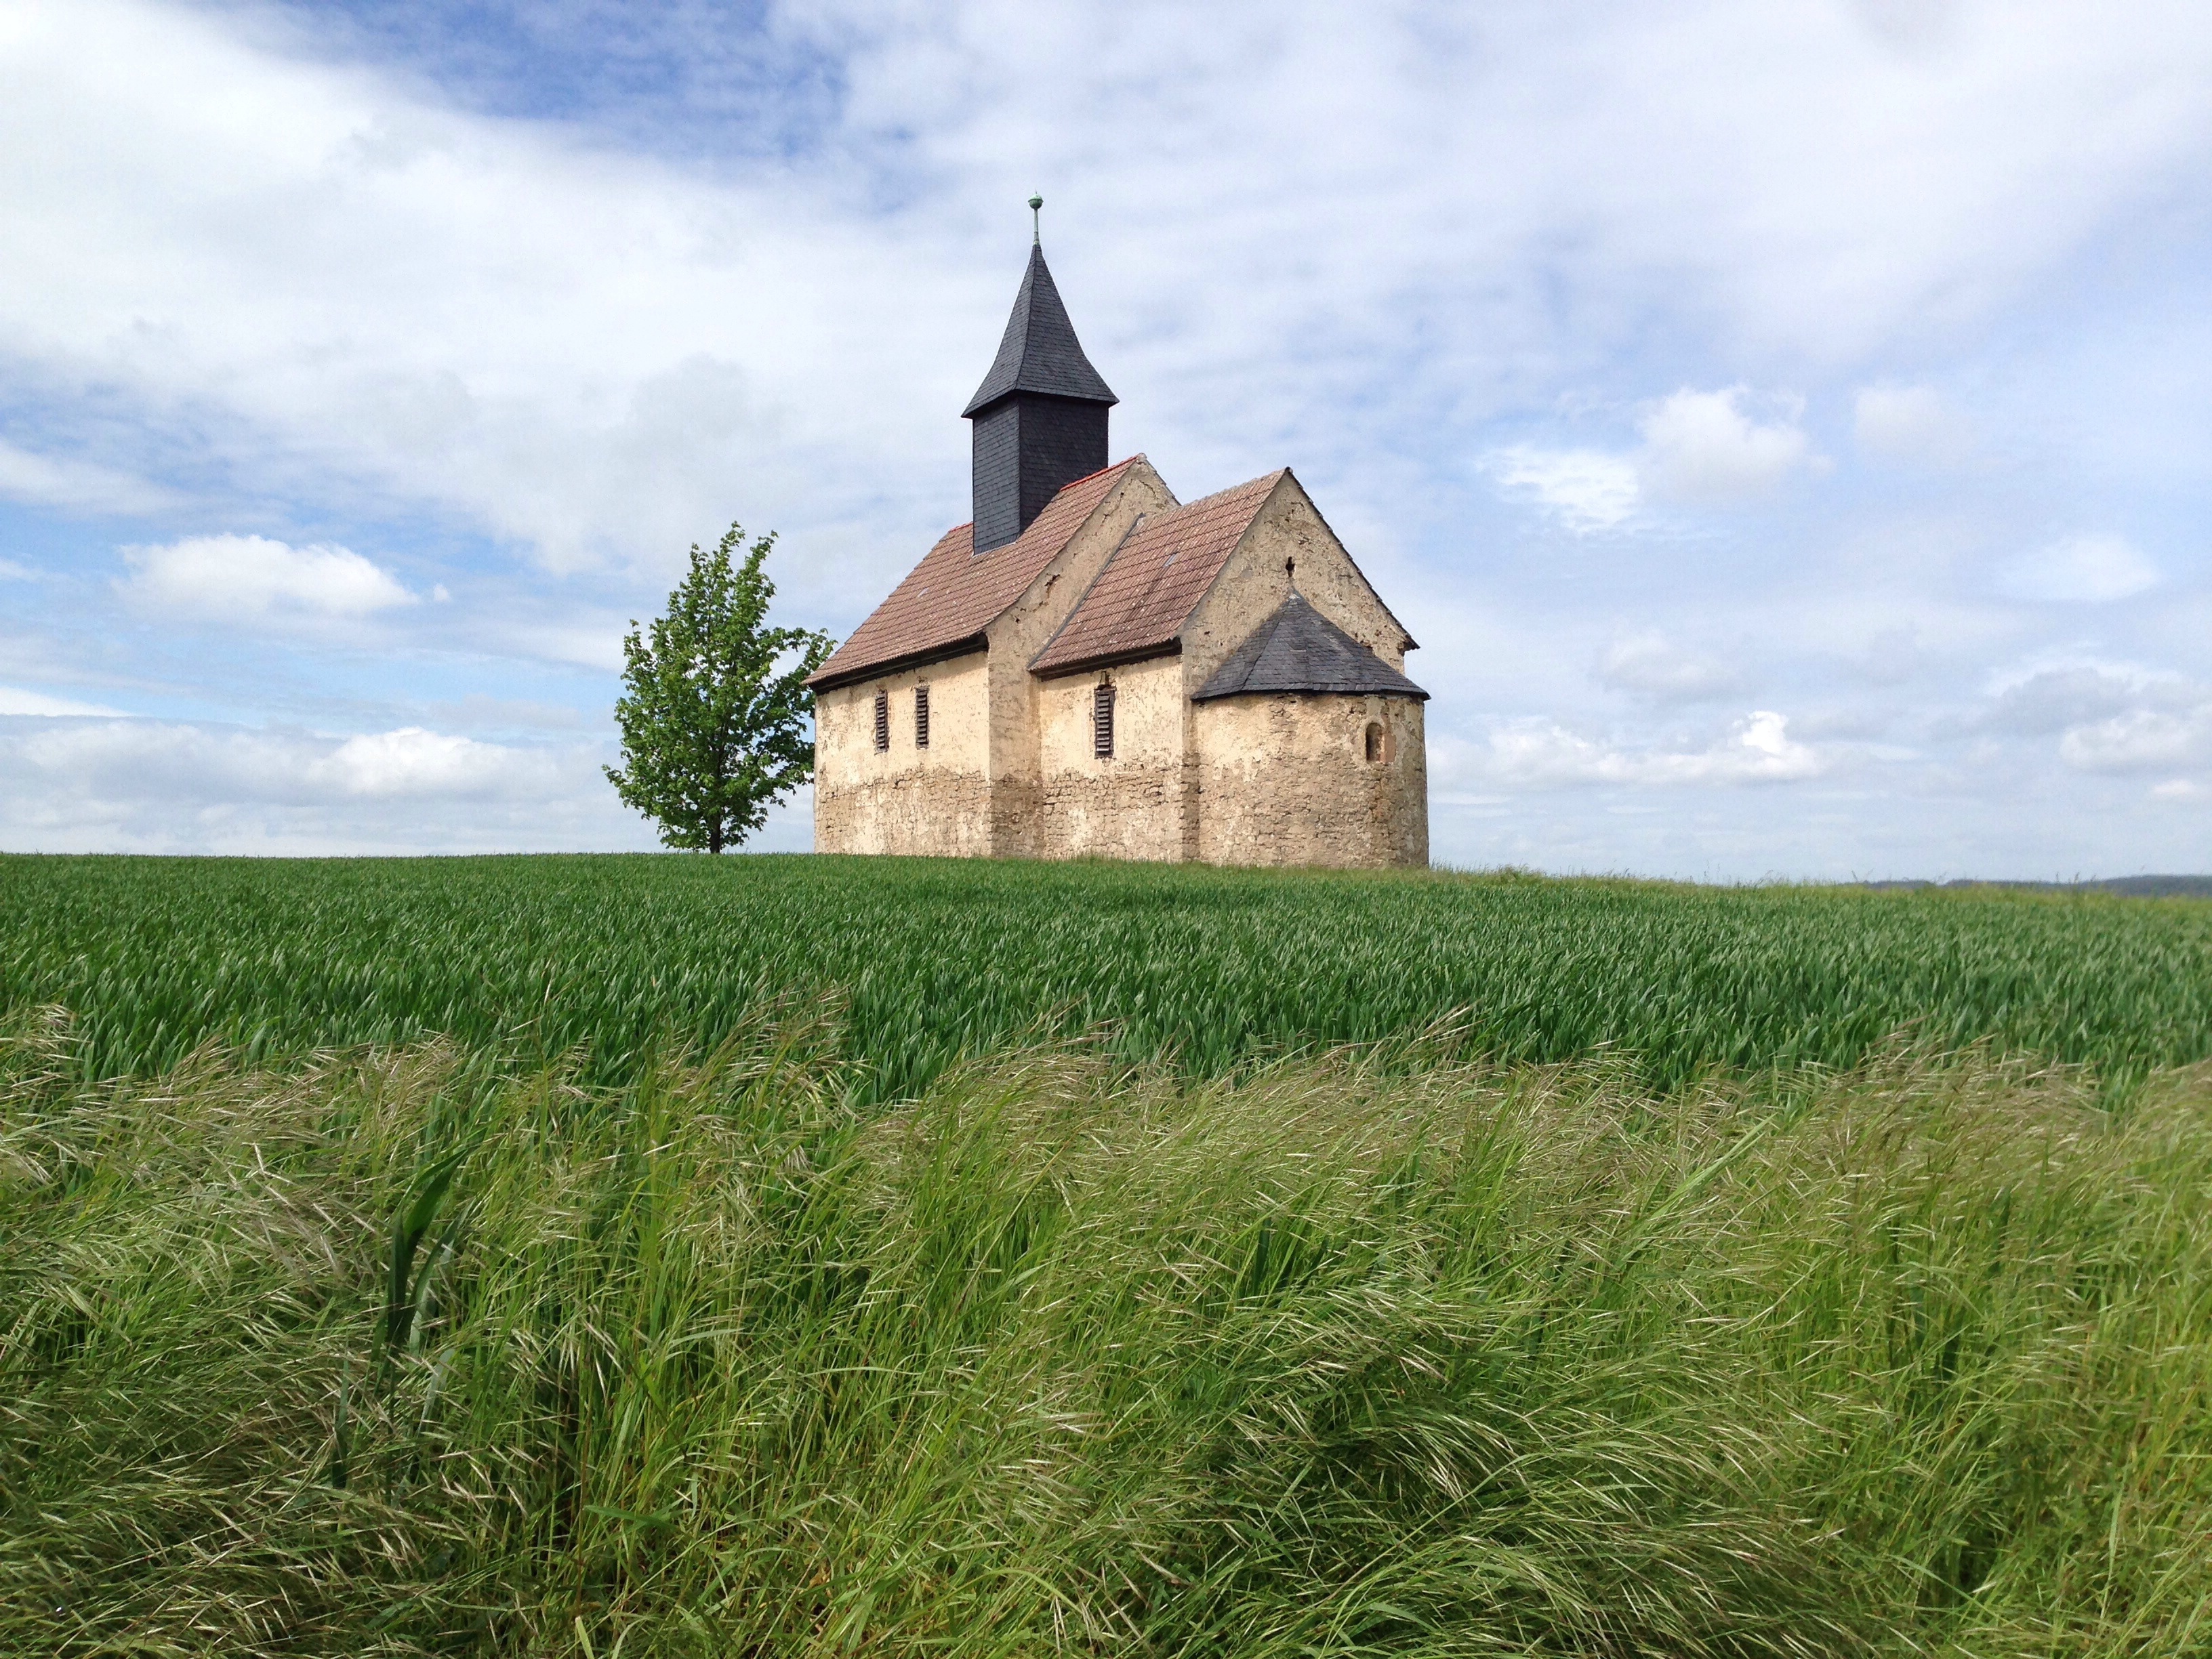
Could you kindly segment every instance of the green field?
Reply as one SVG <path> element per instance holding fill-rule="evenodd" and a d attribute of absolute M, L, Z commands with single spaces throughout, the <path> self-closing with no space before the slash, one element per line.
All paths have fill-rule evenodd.
<path fill-rule="evenodd" d="M 1565 1060 L 1609 1045 L 1669 1087 L 1709 1066 L 1850 1066 L 1901 1032 L 1938 1049 L 1984 1041 L 2123 1076 L 2212 1056 L 2212 902 L 1973 892 L 1873 893 L 1838 889 L 1702 889 L 1626 882 L 792 858 L 639 857 L 299 861 L 0 858 L 0 1007 L 55 1003 L 73 1012 L 90 1074 L 159 1072 L 211 1037 L 255 1058 L 431 1036 L 545 1054 L 583 1046 L 592 1080 L 622 1080 L 658 1045 L 712 1046 L 772 996 L 836 994 L 849 1000 L 842 1050 L 864 1099 L 908 1097 L 956 1058 L 1040 1035 L 1110 1025 L 1114 1051 L 1135 1060 L 1171 1054 L 1197 1075 L 1217 1075 L 1257 1054 L 1382 1038 L 1456 1018 L 1478 1050 L 1504 1060 Z"/>
<path fill-rule="evenodd" d="M 0 1654 L 680 1656 L 2167 1656 L 2212 1644 L 2212 902 L 1997 893 L 1699 889 L 1618 882 L 762 859 L 534 859 L 307 863 L 0 859 Z"/>

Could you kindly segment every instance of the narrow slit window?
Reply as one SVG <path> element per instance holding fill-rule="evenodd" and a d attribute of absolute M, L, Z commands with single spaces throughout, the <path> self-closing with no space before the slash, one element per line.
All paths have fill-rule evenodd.
<path fill-rule="evenodd" d="M 889 699 L 887 690 L 879 690 L 875 693 L 873 710 L 873 747 L 879 752 L 887 750 L 889 747 Z"/>
<path fill-rule="evenodd" d="M 1369 763 L 1381 763 L 1389 758 L 1388 736 L 1384 727 L 1379 723 L 1370 723 L 1365 729 L 1365 758 Z"/>
<path fill-rule="evenodd" d="M 930 715 L 929 687 L 926 684 L 919 684 L 915 689 L 915 739 L 917 749 L 926 749 L 929 746 Z"/>
<path fill-rule="evenodd" d="M 1109 683 L 1101 683 L 1095 687 L 1092 714 L 1094 730 L 1094 756 L 1099 758 L 1111 758 L 1115 753 L 1115 687 Z"/>

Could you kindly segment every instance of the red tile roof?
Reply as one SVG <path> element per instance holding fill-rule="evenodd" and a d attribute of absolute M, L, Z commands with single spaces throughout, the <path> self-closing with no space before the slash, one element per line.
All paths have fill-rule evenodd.
<path fill-rule="evenodd" d="M 1065 486 L 1016 540 L 978 556 L 972 553 L 972 524 L 957 526 L 945 536 L 806 682 L 817 690 L 974 641 L 980 649 L 983 631 L 1016 600 L 1056 557 L 1137 458 L 1133 458 Z"/>
<path fill-rule="evenodd" d="M 1065 623 L 1031 665 L 1033 671 L 1043 676 L 1166 649 L 1176 643 L 1182 629 L 1285 472 L 1279 471 L 1242 485 L 1143 520 L 1135 526 Z"/>

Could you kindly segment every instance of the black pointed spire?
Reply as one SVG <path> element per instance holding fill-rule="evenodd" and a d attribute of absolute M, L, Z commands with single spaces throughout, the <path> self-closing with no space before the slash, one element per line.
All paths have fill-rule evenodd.
<path fill-rule="evenodd" d="M 973 422 L 974 550 L 978 555 L 1014 540 L 1063 485 L 1108 465 L 1108 410 L 1118 401 L 1084 353 L 1042 252 L 1041 241 L 1035 241 L 997 356 L 963 416 Z"/>
<path fill-rule="evenodd" d="M 1056 396 L 1110 406 L 1119 401 L 1084 354 L 1038 243 L 1035 243 L 995 359 L 963 415 L 972 419 L 1000 399 L 1018 392 Z"/>

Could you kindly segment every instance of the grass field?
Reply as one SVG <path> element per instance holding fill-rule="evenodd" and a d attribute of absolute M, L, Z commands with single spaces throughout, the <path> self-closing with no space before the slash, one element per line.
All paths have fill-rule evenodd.
<path fill-rule="evenodd" d="M 307 864 L 0 860 L 0 1654 L 1033 1655 L 2168 1656 L 2212 1649 L 2212 903 L 2050 896 L 1696 890 L 1625 884 L 763 860 L 508 860 Z"/>
<path fill-rule="evenodd" d="M 158 1073 L 210 1037 L 256 1059 L 332 1046 L 449 1036 L 464 1044 L 552 1054 L 583 1045 L 589 1081 L 621 1081 L 660 1042 L 711 1047 L 772 995 L 838 993 L 850 1000 L 842 1049 L 866 1100 L 909 1097 L 954 1059 L 1034 1035 L 1111 1024 L 1115 1051 L 1133 1060 L 1170 1054 L 1200 1077 L 1289 1048 L 1370 1041 L 1461 1016 L 1479 1049 L 1504 1060 L 1566 1060 L 1611 1045 L 1669 1087 L 1709 1066 L 1850 1066 L 1905 1028 L 1937 1048 L 1986 1040 L 2123 1077 L 2212 1055 L 2212 904 L 2198 901 L 1778 888 L 1724 890 L 1617 882 L 790 858 L 539 858 L 301 862 L 0 858 L 0 1007 L 57 1003 L 73 1011 L 88 1073 Z"/>

